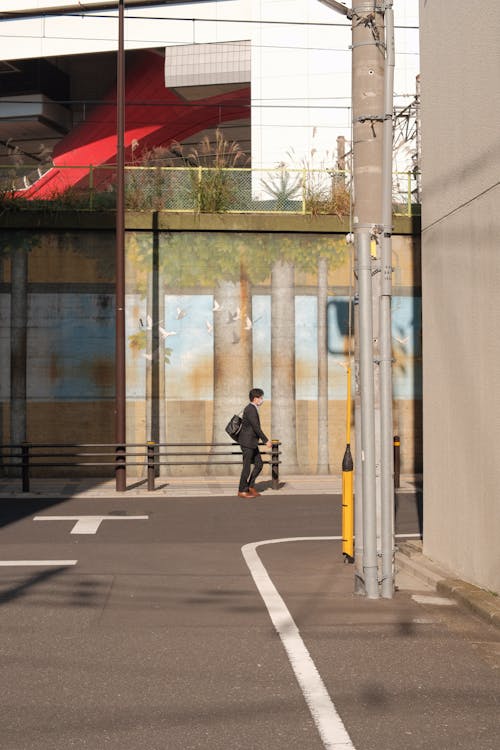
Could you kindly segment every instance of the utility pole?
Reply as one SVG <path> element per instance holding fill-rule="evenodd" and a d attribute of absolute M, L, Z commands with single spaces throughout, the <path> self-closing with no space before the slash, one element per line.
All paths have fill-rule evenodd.
<path fill-rule="evenodd" d="M 378 224 L 381 187 L 382 144 L 380 119 L 382 110 L 383 57 L 379 48 L 379 18 L 373 0 L 356 3 L 352 10 L 352 101 L 353 123 L 353 173 L 354 191 L 353 224 L 358 302 L 356 340 L 355 382 L 356 448 L 357 479 L 361 479 L 361 494 L 356 480 L 356 515 L 361 533 L 355 553 L 357 588 L 370 598 L 378 598 L 377 515 L 377 446 L 376 426 L 380 405 L 375 386 L 376 373 L 374 363 L 378 315 L 374 301 L 377 297 L 377 279 L 371 254 L 373 229 Z"/>
<path fill-rule="evenodd" d="M 392 598 L 394 590 L 394 507 L 392 397 L 392 341 L 391 318 L 392 278 L 392 193 L 394 26 L 392 0 L 385 0 L 380 7 L 374 2 L 361 2 L 352 10 L 353 48 L 353 78 L 354 230 L 359 303 L 357 347 L 358 354 L 360 435 L 357 444 L 360 451 L 361 501 L 357 492 L 359 521 L 356 532 L 361 539 L 356 572 L 356 586 L 371 599 L 379 596 L 379 578 L 383 598 Z"/>
<path fill-rule="evenodd" d="M 393 592 L 393 556 L 394 548 L 392 432 L 392 345 L 391 322 L 392 266 L 392 158 L 394 53 L 392 0 L 355 0 L 352 9 L 335 0 L 319 0 L 325 5 L 351 19 L 352 27 L 353 201 L 353 226 L 358 305 L 355 310 L 355 378 L 356 382 L 355 413 L 356 438 L 355 507 L 355 591 L 371 598 L 379 598 L 379 555 L 381 559 L 382 596 L 390 598 Z M 387 35 L 383 27 L 387 18 Z"/>

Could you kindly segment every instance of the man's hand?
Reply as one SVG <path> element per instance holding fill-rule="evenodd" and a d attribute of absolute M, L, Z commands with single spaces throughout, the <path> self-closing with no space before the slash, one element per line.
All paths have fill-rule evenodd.
<path fill-rule="evenodd" d="M 269 440 L 265 443 L 266 447 L 271 448 L 272 446 L 272 442 Z"/>

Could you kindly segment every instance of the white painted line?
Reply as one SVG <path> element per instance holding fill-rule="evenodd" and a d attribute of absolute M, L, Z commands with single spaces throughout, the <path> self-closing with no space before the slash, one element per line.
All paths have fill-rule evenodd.
<path fill-rule="evenodd" d="M 283 644 L 300 687 L 324 745 L 327 750 L 356 750 L 336 709 L 328 693 L 320 675 L 301 637 L 298 629 L 289 611 L 270 578 L 256 551 L 259 546 L 286 542 L 334 540 L 338 541 L 343 538 L 339 536 L 320 536 L 318 537 L 302 537 L 275 539 L 248 544 L 242 547 L 242 553 L 259 592 L 267 608 L 274 626 Z"/>
<path fill-rule="evenodd" d="M 149 516 L 145 515 L 135 516 L 93 515 L 77 516 L 34 516 L 33 521 L 76 521 L 70 533 L 73 534 L 95 534 L 99 528 L 102 521 L 107 520 L 121 521 L 126 520 L 148 520 Z"/>
<path fill-rule="evenodd" d="M 414 594 L 411 598 L 416 602 L 422 604 L 427 604 L 441 606 L 453 606 L 457 604 L 457 602 L 448 598 L 429 595 Z"/>
<path fill-rule="evenodd" d="M 78 561 L 76 560 L 0 560 L 0 567 L 7 567 L 48 567 L 55 566 L 59 567 L 76 565 Z"/>

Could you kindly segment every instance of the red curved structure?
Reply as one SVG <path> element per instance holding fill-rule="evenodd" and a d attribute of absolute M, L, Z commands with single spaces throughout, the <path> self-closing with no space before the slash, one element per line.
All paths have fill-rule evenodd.
<path fill-rule="evenodd" d="M 155 52 L 142 51 L 131 54 L 127 59 L 127 70 L 125 100 L 125 137 L 126 161 L 132 162 L 132 144 L 138 142 L 133 155 L 135 161 L 142 153 L 156 146 L 168 146 L 174 141 L 182 142 L 185 138 L 210 127 L 216 127 L 226 122 L 249 117 L 250 105 L 250 86 L 245 86 L 240 89 L 193 101 L 186 101 L 173 91 L 164 87 L 164 58 Z M 60 141 L 54 151 L 53 161 L 54 166 L 32 185 L 18 194 L 29 199 L 49 199 L 74 187 L 86 187 L 89 183 L 89 165 L 116 165 L 117 148 L 116 129 L 116 89 L 108 93 L 103 103 L 92 110 L 87 119 L 76 127 Z M 93 186 L 112 181 L 112 173 L 101 170 Z"/>

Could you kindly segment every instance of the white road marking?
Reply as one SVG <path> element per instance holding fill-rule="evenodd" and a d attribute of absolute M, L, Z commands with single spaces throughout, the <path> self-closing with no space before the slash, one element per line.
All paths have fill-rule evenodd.
<path fill-rule="evenodd" d="M 148 520 L 149 516 L 145 515 L 131 516 L 97 515 L 76 516 L 35 516 L 33 521 L 72 521 L 77 520 L 70 533 L 73 534 L 95 534 L 99 528 L 102 521 L 107 520 L 119 521 L 128 520 Z"/>
<path fill-rule="evenodd" d="M 242 546 L 242 553 L 259 592 L 267 608 L 274 626 L 283 644 L 300 687 L 324 745 L 327 750 L 356 750 L 328 693 L 320 675 L 301 637 L 298 629 L 289 611 L 270 578 L 256 551 L 259 546 L 286 542 L 334 540 L 342 540 L 341 536 L 326 536 L 324 537 L 304 537 L 273 539 L 249 544 Z"/>
<path fill-rule="evenodd" d="M 48 567 L 55 566 L 59 567 L 76 565 L 78 561 L 76 560 L 0 560 L 0 566 L 5 567 L 23 567 L 27 566 L 40 567 Z"/>
<path fill-rule="evenodd" d="M 316 667 L 301 637 L 298 629 L 289 611 L 270 578 L 256 551 L 258 546 L 288 542 L 309 541 L 340 541 L 342 536 L 319 536 L 315 537 L 298 537 L 266 540 L 242 546 L 242 553 L 259 592 L 268 610 L 270 617 L 286 651 L 296 677 L 326 750 L 355 750 L 354 746 Z M 396 534 L 395 538 L 421 538 L 417 532 L 408 534 Z"/>
<path fill-rule="evenodd" d="M 448 598 L 429 595 L 414 594 L 411 598 L 416 602 L 422 604 L 428 604 L 442 606 L 452 606 L 457 604 L 457 602 Z"/>

